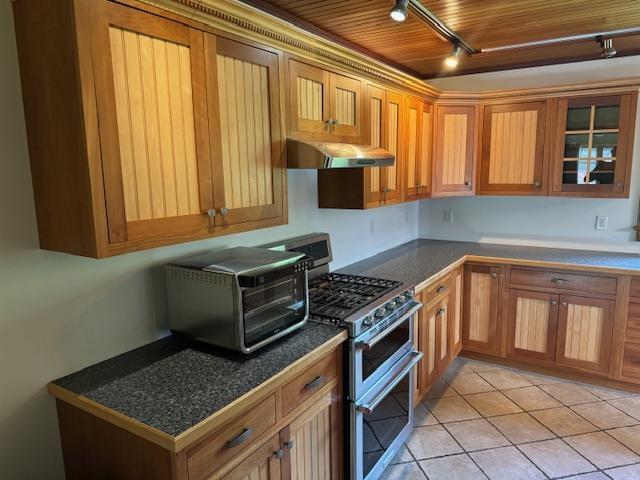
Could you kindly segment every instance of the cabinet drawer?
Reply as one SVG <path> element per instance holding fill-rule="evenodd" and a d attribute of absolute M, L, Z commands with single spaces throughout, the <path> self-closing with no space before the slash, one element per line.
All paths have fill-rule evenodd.
<path fill-rule="evenodd" d="M 338 375 L 339 362 L 338 351 L 336 350 L 307 369 L 294 379 L 282 387 L 283 416 L 287 415 L 321 388 Z"/>
<path fill-rule="evenodd" d="M 226 462 L 245 448 L 276 423 L 276 408 L 275 395 L 272 395 L 243 411 L 235 418 L 209 436 L 187 453 L 187 461 L 190 480 L 201 480 L 207 478 Z"/>
<path fill-rule="evenodd" d="M 638 341 L 636 342 L 640 343 L 640 303 L 630 302 L 628 306 L 627 328 L 626 333 L 627 340 Z"/>
<path fill-rule="evenodd" d="M 450 273 L 441 279 L 431 284 L 421 291 L 422 297 L 423 302 L 426 307 L 432 304 L 436 300 L 449 293 L 452 289 L 452 278 Z"/>
<path fill-rule="evenodd" d="M 625 345 L 623 361 L 622 374 L 625 377 L 635 378 L 640 380 L 640 344 L 636 344 L 627 342 Z"/>
<path fill-rule="evenodd" d="M 518 268 L 512 268 L 510 275 L 510 283 L 520 285 L 559 289 L 563 290 L 608 295 L 616 295 L 617 279 L 614 277 L 605 277 L 541 270 L 534 270 Z"/>
<path fill-rule="evenodd" d="M 635 298 L 640 300 L 640 278 L 633 278 L 631 282 L 630 293 L 630 297 Z"/>

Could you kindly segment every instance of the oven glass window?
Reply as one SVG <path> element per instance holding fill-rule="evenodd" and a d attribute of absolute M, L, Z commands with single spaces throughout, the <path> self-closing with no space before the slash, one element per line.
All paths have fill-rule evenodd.
<path fill-rule="evenodd" d="M 363 367 L 362 378 L 364 382 L 386 361 L 397 352 L 406 344 L 410 341 L 410 323 L 414 317 L 408 317 L 405 321 L 367 351 L 363 349 L 362 356 L 362 363 Z"/>
<path fill-rule="evenodd" d="M 250 347 L 274 335 L 286 328 L 303 320 L 306 309 L 306 284 L 305 271 L 293 273 L 290 277 L 282 278 L 261 286 L 244 290 L 243 295 L 244 328 L 245 346 Z"/>
<path fill-rule="evenodd" d="M 409 382 L 408 374 L 381 403 L 369 414 L 363 414 L 363 477 L 366 477 L 409 422 L 408 406 L 410 401 Z"/>

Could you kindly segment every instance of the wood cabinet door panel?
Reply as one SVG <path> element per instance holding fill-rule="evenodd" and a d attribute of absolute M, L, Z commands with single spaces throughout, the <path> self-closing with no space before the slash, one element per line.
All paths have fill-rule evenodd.
<path fill-rule="evenodd" d="M 338 137 L 343 137 L 354 143 L 360 143 L 362 136 L 362 122 L 361 118 L 362 102 L 362 82 L 358 79 L 353 78 L 342 75 L 330 73 L 330 117 L 334 124 L 331 128 L 331 134 Z"/>
<path fill-rule="evenodd" d="M 365 143 L 375 147 L 383 147 L 386 142 L 387 131 L 386 112 L 386 93 L 384 89 L 371 85 L 367 85 L 367 91 L 365 99 L 365 120 L 366 124 L 365 133 Z M 385 171 L 382 167 L 365 168 L 365 187 L 366 201 L 368 206 L 377 206 L 382 202 L 383 188 L 383 175 Z"/>
<path fill-rule="evenodd" d="M 475 352 L 491 354 L 496 354 L 498 347 L 498 305 L 499 289 L 498 285 L 499 267 L 484 265 L 465 265 L 464 287 L 463 348 Z"/>
<path fill-rule="evenodd" d="M 473 193 L 473 173 L 475 154 L 474 150 L 476 142 L 475 107 L 471 106 L 454 106 L 438 105 L 436 109 L 435 126 L 435 142 L 433 164 L 433 195 L 468 195 Z"/>
<path fill-rule="evenodd" d="M 438 312 L 440 305 L 436 304 L 428 310 L 424 308 L 419 311 L 418 316 L 418 349 L 425 354 L 419 365 L 418 370 L 419 390 L 421 395 L 425 393 L 437 378 L 439 357 Z"/>
<path fill-rule="evenodd" d="M 613 315 L 615 302 L 611 301 L 566 295 L 561 295 L 560 300 L 558 324 L 558 333 L 556 361 L 559 363 L 602 372 L 608 371 L 610 361 L 613 321 Z"/>
<path fill-rule="evenodd" d="M 282 480 L 282 470 L 281 459 L 274 453 L 280 449 L 280 439 L 279 435 L 275 435 L 234 469 L 223 477 L 221 480 Z"/>
<path fill-rule="evenodd" d="M 278 54 L 207 34 L 205 51 L 208 61 L 208 88 L 212 114 L 211 128 L 212 146 L 216 160 L 214 182 L 216 216 L 215 224 L 220 227 L 282 216 L 284 211 L 284 174 L 283 155 L 284 139 L 281 127 Z"/>
<path fill-rule="evenodd" d="M 405 134 L 403 116 L 403 96 L 397 92 L 387 91 L 386 96 L 386 136 L 383 147 L 392 153 L 396 158 L 395 165 L 387 167 L 382 167 L 383 203 L 397 201 L 401 199 L 402 190 L 401 183 L 402 176 L 405 163 L 404 159 L 405 151 L 404 144 Z"/>
<path fill-rule="evenodd" d="M 436 334 L 438 338 L 438 364 L 437 368 L 438 374 L 443 374 L 452 358 L 451 345 L 451 331 L 450 324 L 452 320 L 450 313 L 449 305 L 450 303 L 449 296 L 446 296 L 439 304 L 435 314 L 437 323 Z"/>
<path fill-rule="evenodd" d="M 282 442 L 285 446 L 284 469 L 285 478 L 292 480 L 327 480 L 340 478 L 341 456 L 341 434 L 339 398 L 335 390 L 325 395 L 300 416 L 293 421 L 281 434 Z M 285 447 L 290 444 L 290 448 Z"/>
<path fill-rule="evenodd" d="M 433 105 L 429 103 L 423 103 L 422 107 L 419 136 L 419 147 L 417 169 L 418 197 L 423 198 L 430 197 L 432 190 L 432 167 L 433 145 Z"/>
<path fill-rule="evenodd" d="M 96 2 L 99 22 L 93 29 L 92 48 L 95 59 L 94 65 L 109 240 L 111 244 L 168 234 L 205 233 L 213 226 L 207 216 L 202 213 L 213 206 L 210 151 L 208 136 L 205 85 L 205 62 L 203 54 L 203 33 L 180 24 L 110 2 Z"/>
<path fill-rule="evenodd" d="M 507 340 L 507 351 L 509 356 L 526 360 L 537 359 L 544 361 L 554 361 L 556 353 L 556 343 L 558 304 L 559 296 L 551 294 L 511 289 L 509 293 L 509 308 Z"/>
<path fill-rule="evenodd" d="M 521 194 L 536 195 L 542 193 L 543 171 L 545 153 L 546 101 L 499 105 L 488 105 L 484 107 L 484 117 L 482 151 L 480 170 L 480 193 L 497 194 Z"/>
<path fill-rule="evenodd" d="M 325 70 L 290 59 L 289 64 L 289 125 L 291 130 L 314 133 L 329 133 L 327 122 L 330 116 L 329 73 Z"/>
<path fill-rule="evenodd" d="M 462 326 L 463 292 L 463 269 L 460 268 L 452 273 L 452 292 L 451 296 L 452 300 L 452 310 L 451 314 L 452 318 L 451 325 L 451 351 L 453 356 L 457 356 L 462 347 Z"/>
<path fill-rule="evenodd" d="M 421 101 L 413 97 L 407 97 L 405 104 L 406 106 L 405 122 L 406 154 L 406 159 L 404 180 L 405 184 L 405 194 L 408 199 L 416 199 L 420 186 L 419 158 L 420 150 L 419 142 L 422 129 L 421 125 L 422 119 L 422 110 L 423 106 Z"/>

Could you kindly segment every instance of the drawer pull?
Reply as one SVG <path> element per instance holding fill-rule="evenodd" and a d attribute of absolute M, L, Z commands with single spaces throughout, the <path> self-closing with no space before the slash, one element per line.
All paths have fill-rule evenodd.
<path fill-rule="evenodd" d="M 555 300 L 553 300 L 549 303 L 552 305 L 556 305 L 559 303 Z"/>
<path fill-rule="evenodd" d="M 243 443 L 252 435 L 253 429 L 251 428 L 245 428 L 241 433 L 226 443 L 226 448 L 230 449 L 238 446 Z"/>
<path fill-rule="evenodd" d="M 550 279 L 551 282 L 556 284 L 565 283 L 570 283 L 570 280 L 555 277 Z"/>
<path fill-rule="evenodd" d="M 306 391 L 313 390 L 317 388 L 323 384 L 325 380 L 325 376 L 318 376 L 310 382 L 305 385 L 303 389 L 304 390 Z"/>
<path fill-rule="evenodd" d="M 439 294 L 445 291 L 446 290 L 446 286 L 444 285 L 439 286 L 436 290 L 436 293 Z"/>
<path fill-rule="evenodd" d="M 497 272 L 492 272 L 491 275 L 492 278 L 497 278 L 498 274 L 497 276 Z"/>
<path fill-rule="evenodd" d="M 560 304 L 564 307 L 567 307 L 568 305 L 568 303 L 567 302 L 563 302 Z"/>

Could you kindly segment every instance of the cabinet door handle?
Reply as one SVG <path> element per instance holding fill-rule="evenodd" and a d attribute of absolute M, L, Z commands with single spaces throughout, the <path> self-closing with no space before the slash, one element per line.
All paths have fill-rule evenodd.
<path fill-rule="evenodd" d="M 551 303 L 549 304 L 553 305 L 557 305 L 559 303 L 555 300 L 553 300 L 549 302 Z"/>
<path fill-rule="evenodd" d="M 232 439 L 228 441 L 225 445 L 227 449 L 235 448 L 243 443 L 251 436 L 253 432 L 253 428 L 245 428 L 241 433 Z"/>
<path fill-rule="evenodd" d="M 464 184 L 466 186 L 470 186 L 471 184 L 471 182 L 469 181 L 465 181 Z"/>
<path fill-rule="evenodd" d="M 496 272 L 491 272 L 491 277 L 493 278 L 497 278 L 497 276 L 498 276 Z"/>
<path fill-rule="evenodd" d="M 561 278 L 551 278 L 550 280 L 551 282 L 556 284 L 565 283 L 570 283 L 570 280 L 565 279 Z"/>
<path fill-rule="evenodd" d="M 284 443 L 284 447 L 290 450 L 292 449 L 294 445 L 294 441 L 292 440 L 290 440 Z"/>
<path fill-rule="evenodd" d="M 305 385 L 303 388 L 304 391 L 312 390 L 317 388 L 324 383 L 326 377 L 322 376 L 317 376 L 317 377 Z"/>
<path fill-rule="evenodd" d="M 437 310 L 436 315 L 439 316 L 444 315 L 446 313 L 446 309 L 445 308 L 441 308 Z"/>
<path fill-rule="evenodd" d="M 273 456 L 274 457 L 278 459 L 279 459 L 283 458 L 284 454 L 283 450 L 281 449 L 276 450 L 278 451 L 274 451 Z"/>
<path fill-rule="evenodd" d="M 446 286 L 444 285 L 439 286 L 436 290 L 436 293 L 439 294 L 445 291 L 446 290 Z"/>
<path fill-rule="evenodd" d="M 229 213 L 229 209 L 226 207 L 222 207 L 220 210 L 221 215 L 225 216 L 226 215 Z"/>
<path fill-rule="evenodd" d="M 540 188 L 541 184 L 541 182 L 540 181 L 536 181 L 535 180 L 534 185 L 536 188 Z"/>
<path fill-rule="evenodd" d="M 568 303 L 566 302 L 561 302 L 561 305 L 565 307 L 569 306 L 568 305 Z"/>

